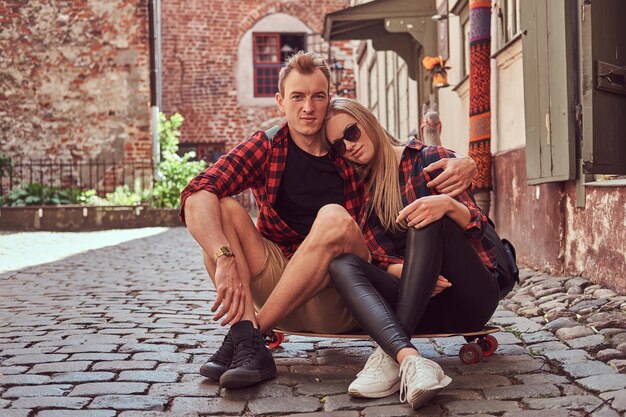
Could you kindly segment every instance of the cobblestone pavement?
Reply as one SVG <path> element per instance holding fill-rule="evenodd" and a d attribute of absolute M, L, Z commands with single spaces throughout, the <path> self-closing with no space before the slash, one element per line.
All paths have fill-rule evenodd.
<path fill-rule="evenodd" d="M 280 375 L 270 382 L 249 389 L 226 391 L 198 376 L 197 370 L 219 343 L 225 331 L 210 320 L 209 302 L 214 296 L 196 246 L 184 228 L 178 228 L 150 237 L 76 255 L 56 262 L 0 274 L 0 417 L 75 417 L 84 416 L 155 417 L 213 415 L 296 415 L 348 417 L 373 416 L 503 415 L 507 417 L 576 416 L 612 417 L 622 415 L 626 409 L 626 379 L 624 361 L 626 354 L 625 297 L 591 284 L 580 278 L 548 277 L 524 271 L 524 285 L 501 304 L 492 321 L 506 330 L 496 334 L 500 346 L 496 353 L 475 365 L 462 365 L 457 354 L 463 338 L 414 340 L 424 355 L 440 363 L 454 382 L 417 413 L 400 404 L 396 395 L 377 400 L 354 400 L 346 395 L 347 386 L 372 351 L 372 342 L 315 338 L 291 337 L 275 353 Z"/>

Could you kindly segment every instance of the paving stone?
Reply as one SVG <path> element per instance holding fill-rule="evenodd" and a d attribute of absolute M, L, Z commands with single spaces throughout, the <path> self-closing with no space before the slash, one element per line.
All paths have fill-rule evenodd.
<path fill-rule="evenodd" d="M 25 366 L 0 366 L 0 374 L 3 375 L 12 375 L 21 374 L 27 371 L 28 371 L 29 367 Z"/>
<path fill-rule="evenodd" d="M 542 410 L 551 409 L 583 409 L 587 411 L 591 411 L 600 405 L 603 401 L 598 398 L 590 395 L 580 395 L 578 396 L 568 396 L 553 398 L 534 398 L 524 399 L 523 402 L 531 409 L 538 409 Z"/>
<path fill-rule="evenodd" d="M 556 338 L 550 331 L 540 331 L 529 333 L 523 333 L 521 336 L 524 342 L 528 344 L 542 343 L 545 342 L 556 341 Z"/>
<path fill-rule="evenodd" d="M 120 347 L 118 351 L 121 352 L 137 353 L 140 352 L 175 352 L 179 347 L 174 345 L 145 343 L 141 344 L 134 343 L 132 344 L 126 344 Z"/>
<path fill-rule="evenodd" d="M 527 385 L 534 384 L 543 384 L 543 383 L 560 385 L 562 384 L 566 384 L 570 381 L 568 378 L 562 375 L 558 375 L 546 372 L 537 373 L 516 375 L 515 378 L 522 383 Z"/>
<path fill-rule="evenodd" d="M 280 397 L 281 400 L 290 398 L 294 396 L 293 388 L 287 386 L 269 382 L 270 383 L 259 384 L 247 388 L 232 390 L 222 390 L 221 397 L 225 399 L 234 400 L 253 400 L 268 397 Z M 346 389 L 340 392 L 347 392 L 347 386 Z"/>
<path fill-rule="evenodd" d="M 543 355 L 545 352 L 554 351 L 568 350 L 569 348 L 568 346 L 559 341 L 553 341 L 551 342 L 546 342 L 534 344 L 528 347 L 529 352 L 534 355 Z"/>
<path fill-rule="evenodd" d="M 116 415 L 116 411 L 112 410 L 82 410 L 78 411 L 60 410 L 47 410 L 41 411 L 35 417 L 113 417 Z"/>
<path fill-rule="evenodd" d="M 452 380 L 451 384 L 446 389 L 481 389 L 491 387 L 511 385 L 511 381 L 504 376 L 491 374 L 474 374 L 472 375 L 465 375 L 455 376 Z"/>
<path fill-rule="evenodd" d="M 596 334 L 593 330 L 587 327 L 578 325 L 580 326 L 569 327 L 558 329 L 555 334 L 561 340 L 569 340 L 579 338 L 586 336 Z"/>
<path fill-rule="evenodd" d="M 50 385 L 28 386 L 16 386 L 8 389 L 2 394 L 2 398 L 34 397 L 45 396 L 62 396 L 72 389 L 72 385 L 51 384 Z"/>
<path fill-rule="evenodd" d="M 353 398 L 346 394 L 339 395 L 333 395 L 324 398 L 323 405 L 323 410 L 327 412 L 341 410 L 352 410 L 381 405 L 397 405 L 401 404 L 397 395 L 392 395 L 387 397 L 376 399 L 369 399 Z"/>
<path fill-rule="evenodd" d="M 85 397 L 73 397 L 51 396 L 43 396 L 39 397 L 21 397 L 12 402 L 12 408 L 29 408 L 40 409 L 55 408 L 76 409 L 80 409 L 86 406 L 91 400 L 91 398 Z"/>
<path fill-rule="evenodd" d="M 101 396 L 95 397 L 88 407 L 91 408 L 102 409 L 131 410 L 164 410 L 168 401 L 168 397 L 161 397 L 142 395 L 105 395 Z"/>
<path fill-rule="evenodd" d="M 118 381 L 127 381 L 150 382 L 175 382 L 178 378 L 178 373 L 174 372 L 158 371 L 124 371 L 119 374 Z"/>
<path fill-rule="evenodd" d="M 410 406 L 406 404 L 400 405 L 377 406 L 365 408 L 362 413 L 363 417 L 403 417 L 408 416 L 429 417 L 439 417 L 444 414 L 440 406 L 436 404 L 423 406 L 419 408 L 419 411 L 415 412 Z M 333 413 L 329 413 L 329 415 L 334 415 Z"/>
<path fill-rule="evenodd" d="M 117 417 L 197 417 L 199 416 L 196 412 L 183 413 L 177 412 L 177 413 L 157 411 L 122 411 Z"/>
<path fill-rule="evenodd" d="M 95 352 L 100 353 L 107 353 L 114 352 L 118 347 L 118 345 L 108 344 L 80 344 L 82 345 L 68 346 L 63 347 L 56 351 L 56 353 L 93 353 Z"/>
<path fill-rule="evenodd" d="M 576 382 L 585 388 L 597 392 L 602 392 L 620 390 L 626 388 L 626 375 L 622 374 L 614 374 L 612 375 L 598 375 L 576 380 Z"/>
<path fill-rule="evenodd" d="M 44 375 L 22 374 L 18 374 L 16 375 L 0 375 L 0 386 L 23 385 L 38 384 L 42 384 L 50 381 L 50 377 Z"/>
<path fill-rule="evenodd" d="M 566 344 L 575 349 L 595 350 L 602 347 L 606 345 L 603 335 L 596 334 L 584 337 L 565 341 Z"/>
<path fill-rule="evenodd" d="M 74 361 L 70 362 L 41 363 L 34 366 L 31 369 L 28 373 L 41 374 L 49 374 L 59 372 L 77 372 L 86 371 L 92 363 L 91 361 Z"/>
<path fill-rule="evenodd" d="M 503 414 L 503 417 L 547 417 L 546 411 L 542 410 L 524 410 L 520 411 L 507 412 Z M 558 410 L 554 409 L 549 411 L 549 417 L 573 417 L 569 410 Z"/>
<path fill-rule="evenodd" d="M 590 355 L 584 350 L 580 349 L 569 349 L 571 350 L 550 351 L 546 351 L 544 354 L 548 359 L 563 363 L 569 363 L 582 362 L 591 359 Z"/>
<path fill-rule="evenodd" d="M 350 381 L 321 381 L 319 382 L 309 382 L 297 385 L 295 389 L 295 392 L 300 395 L 317 396 L 324 396 L 340 394 L 347 392 Z"/>
<path fill-rule="evenodd" d="M 201 414 L 214 414 L 218 413 L 227 414 L 242 414 L 246 405 L 246 401 L 239 401 L 227 400 L 220 398 L 209 398 L 187 397 L 178 397 L 173 400 L 170 411 L 173 413 L 184 413 L 195 412 Z"/>
<path fill-rule="evenodd" d="M 479 400 L 475 401 L 453 401 L 443 405 L 447 408 L 450 414 L 465 414 L 488 413 L 499 413 L 519 410 L 520 408 L 519 404 L 514 401 L 486 400 Z"/>
<path fill-rule="evenodd" d="M 570 375 L 575 378 L 581 378 L 596 375 L 609 374 L 613 374 L 617 372 L 616 370 L 602 362 L 589 360 L 584 362 L 568 363 L 563 364 L 563 370 Z"/>
<path fill-rule="evenodd" d="M 288 398 L 282 397 L 279 402 L 274 398 L 263 398 L 253 399 L 248 402 L 248 409 L 255 415 L 278 414 L 282 414 L 290 412 L 311 412 L 320 410 L 322 405 L 319 399 L 314 397 L 294 397 Z"/>
<path fill-rule="evenodd" d="M 359 417 L 359 411 L 336 411 L 334 412 L 322 412 L 304 413 L 290 414 L 285 417 L 347 417 Z M 376 416 L 385 417 L 390 417 L 394 415 L 375 414 Z"/>
<path fill-rule="evenodd" d="M 598 352 L 597 351 L 596 358 L 599 360 L 606 362 L 613 359 L 626 359 L 626 354 L 616 349 L 605 349 Z"/>
<path fill-rule="evenodd" d="M 78 353 L 73 355 L 67 360 L 72 361 L 76 360 L 79 361 L 83 361 L 87 360 L 92 361 L 119 361 L 127 359 L 130 355 L 129 354 L 115 353 Z"/>
<path fill-rule="evenodd" d="M 59 362 L 64 360 L 69 356 L 64 354 L 37 354 L 33 355 L 24 355 L 14 356 L 10 358 L 3 361 L 2 364 L 4 366 L 14 365 L 37 364 L 55 362 Z"/>
<path fill-rule="evenodd" d="M 156 383 L 151 385 L 149 393 L 151 395 L 158 396 L 177 397 L 181 396 L 190 397 L 214 397 L 218 395 L 219 389 L 219 385 L 217 382 L 213 382 L 206 380 L 201 383 Z"/>
<path fill-rule="evenodd" d="M 532 397 L 556 397 L 560 395 L 560 390 L 555 385 L 544 383 L 543 384 L 521 385 L 514 385 L 502 387 L 488 387 L 483 390 L 485 398 L 489 400 L 501 400 L 520 399 Z"/>
<path fill-rule="evenodd" d="M 579 323 L 575 320 L 569 317 L 561 317 L 551 321 L 544 326 L 555 333 L 559 329 L 563 328 L 579 326 Z"/>
<path fill-rule="evenodd" d="M 132 360 L 145 361 L 153 361 L 151 360 L 161 362 L 185 363 L 190 359 L 190 355 L 182 353 L 156 352 L 143 352 L 141 353 L 137 353 L 132 356 Z"/>
<path fill-rule="evenodd" d="M 77 385 L 69 394 L 69 396 L 90 396 L 122 394 L 142 394 L 148 389 L 148 384 L 135 382 L 100 382 L 98 383 L 88 383 Z"/>
<path fill-rule="evenodd" d="M 119 371 L 131 369 L 145 369 L 149 370 L 154 369 L 157 365 L 157 361 L 141 361 L 130 360 L 126 361 L 110 361 L 98 362 L 93 365 L 92 369 L 95 371 L 106 370 L 115 371 Z"/>
<path fill-rule="evenodd" d="M 2 409 L 4 410 L 0 410 L 2 412 L 1 416 L 4 417 L 29 417 L 31 414 L 32 410 L 30 409 Z"/>

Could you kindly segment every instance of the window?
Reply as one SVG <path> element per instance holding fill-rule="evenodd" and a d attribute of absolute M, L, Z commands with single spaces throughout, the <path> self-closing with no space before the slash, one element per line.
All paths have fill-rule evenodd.
<path fill-rule="evenodd" d="M 461 61 L 463 66 L 462 78 L 469 75 L 470 63 L 470 21 L 468 16 L 466 20 L 462 24 L 461 32 L 462 40 L 462 52 L 463 56 Z"/>
<path fill-rule="evenodd" d="M 182 156 L 184 154 L 192 151 L 196 153 L 196 157 L 195 160 L 203 160 L 209 163 L 212 163 L 217 161 L 221 155 L 225 153 L 225 143 L 180 143 L 178 154 Z"/>
<path fill-rule="evenodd" d="M 501 26 L 501 37 L 503 45 L 512 40 L 520 31 L 520 0 L 503 0 L 498 15 Z"/>
<path fill-rule="evenodd" d="M 290 56 L 299 51 L 305 49 L 304 34 L 298 34 L 288 33 L 284 34 L 278 33 L 255 33 L 253 36 L 253 54 L 254 76 L 254 93 L 255 97 L 273 97 L 278 90 L 278 78 L 279 72 L 286 59 Z"/>
<path fill-rule="evenodd" d="M 369 109 L 377 118 L 379 117 L 378 110 L 378 101 L 379 103 L 378 94 L 378 71 L 377 62 L 375 59 L 370 66 L 368 71 L 369 75 L 369 106 L 368 104 Z"/>
<path fill-rule="evenodd" d="M 386 113 L 387 120 L 386 127 L 389 133 L 391 133 L 394 137 L 398 137 L 397 111 L 396 90 L 396 65 L 395 54 L 390 51 L 386 51 L 385 55 L 386 67 L 385 75 L 386 81 L 386 105 L 387 115 Z"/>

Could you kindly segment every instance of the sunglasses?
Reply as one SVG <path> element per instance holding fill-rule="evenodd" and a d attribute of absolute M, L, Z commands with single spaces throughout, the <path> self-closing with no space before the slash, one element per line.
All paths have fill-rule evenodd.
<path fill-rule="evenodd" d="M 338 156 L 343 156 L 347 149 L 344 140 L 346 140 L 350 142 L 354 142 L 358 141 L 361 135 L 361 131 L 356 122 L 348 125 L 344 130 L 342 137 L 331 142 L 330 147 L 331 151 Z"/>

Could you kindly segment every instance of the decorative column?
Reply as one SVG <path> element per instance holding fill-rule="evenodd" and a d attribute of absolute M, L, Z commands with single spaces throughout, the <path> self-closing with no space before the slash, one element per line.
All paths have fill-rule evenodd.
<path fill-rule="evenodd" d="M 492 188 L 492 158 L 490 145 L 491 139 L 490 87 L 491 5 L 491 0 L 470 0 L 469 5 L 470 32 L 469 36 L 470 48 L 470 60 L 469 79 L 470 85 L 469 104 L 470 110 L 469 133 L 469 155 L 477 163 L 477 172 L 473 181 L 475 198 L 478 205 L 485 213 L 489 215 L 490 203 L 490 192 Z"/>

